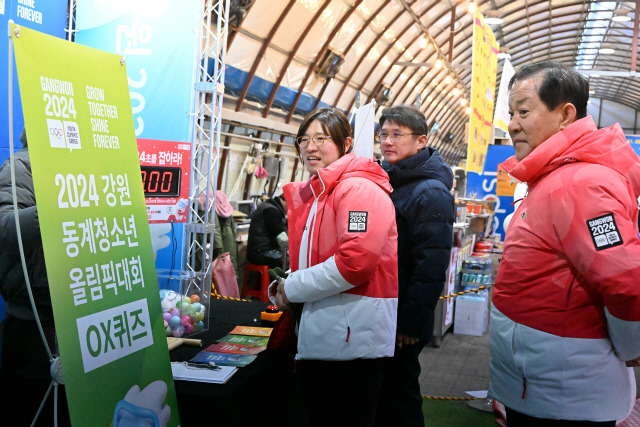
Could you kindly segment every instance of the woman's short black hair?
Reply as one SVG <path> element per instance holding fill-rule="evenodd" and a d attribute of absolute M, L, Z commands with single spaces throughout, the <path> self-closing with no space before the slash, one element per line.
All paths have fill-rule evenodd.
<path fill-rule="evenodd" d="M 347 152 L 345 148 L 347 138 L 351 137 L 351 127 L 347 118 L 342 112 L 334 108 L 320 108 L 312 111 L 303 119 L 296 136 L 296 141 L 300 137 L 304 136 L 307 129 L 314 120 L 318 120 L 320 123 L 324 132 L 331 137 L 333 142 L 337 145 L 341 157 L 353 149 L 353 143 Z M 295 147 L 298 154 L 300 154 L 300 148 L 296 142 Z"/>
<path fill-rule="evenodd" d="M 541 84 L 539 88 L 538 96 L 550 111 L 553 110 L 561 104 L 567 102 L 573 104 L 576 109 L 576 119 L 580 119 L 586 117 L 587 113 L 587 104 L 589 96 L 589 85 L 588 80 L 574 69 L 557 61 L 545 61 L 543 62 L 526 65 L 518 69 L 511 79 L 508 86 L 509 90 L 519 81 L 531 78 L 541 77 Z"/>

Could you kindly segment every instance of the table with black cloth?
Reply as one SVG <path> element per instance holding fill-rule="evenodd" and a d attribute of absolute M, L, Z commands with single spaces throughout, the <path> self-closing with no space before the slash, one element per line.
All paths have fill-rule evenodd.
<path fill-rule="evenodd" d="M 294 351 L 269 350 L 261 352 L 251 364 L 241 368 L 224 384 L 215 384 L 178 380 L 174 380 L 182 427 L 197 426 L 274 426 L 291 427 L 306 426 L 306 416 L 298 385 L 294 373 Z M 202 339 L 202 348 L 183 345 L 169 352 L 171 361 L 188 361 L 201 351 L 229 333 L 235 326 L 261 326 L 260 314 L 266 307 L 266 303 L 211 299 L 208 330 L 191 338 Z"/>

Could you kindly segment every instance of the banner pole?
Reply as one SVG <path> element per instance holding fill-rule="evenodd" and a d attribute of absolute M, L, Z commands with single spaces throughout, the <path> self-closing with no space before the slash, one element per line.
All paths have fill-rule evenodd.
<path fill-rule="evenodd" d="M 11 178 L 14 215 L 17 237 L 24 278 L 30 301 L 35 317 L 36 322 L 48 356 L 51 363 L 53 363 L 53 356 L 45 336 L 34 300 L 26 264 L 22 239 L 17 202 L 16 192 L 15 173 L 14 148 L 13 137 L 13 105 L 12 101 L 13 87 L 12 77 L 13 69 L 13 36 L 11 28 L 13 21 L 9 19 L 8 24 L 9 47 L 8 49 L 8 96 L 9 142 Z M 15 26 L 15 36 L 19 38 L 19 26 Z"/>

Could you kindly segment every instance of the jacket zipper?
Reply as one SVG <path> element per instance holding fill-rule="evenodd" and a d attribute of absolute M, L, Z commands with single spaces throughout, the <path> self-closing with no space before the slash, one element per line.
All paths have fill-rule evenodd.
<path fill-rule="evenodd" d="M 345 342 L 349 342 L 351 330 L 350 329 L 350 324 L 347 312 L 346 313 L 345 306 L 343 300 L 344 293 L 340 293 L 341 304 L 346 323 L 347 329 L 346 339 Z"/>

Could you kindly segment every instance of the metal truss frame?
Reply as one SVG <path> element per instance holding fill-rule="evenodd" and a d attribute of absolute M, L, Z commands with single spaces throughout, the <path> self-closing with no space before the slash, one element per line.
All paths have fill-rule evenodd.
<path fill-rule="evenodd" d="M 193 117 L 193 126 L 189 205 L 186 227 L 185 250 L 183 276 L 188 282 L 183 289 L 199 289 L 204 303 L 208 303 L 210 292 L 212 255 L 214 244 L 215 220 L 215 191 L 217 184 L 218 157 L 222 122 L 221 117 L 224 89 L 225 61 L 227 45 L 229 6 L 231 0 L 203 0 L 203 18 L 201 22 L 201 35 L 197 76 L 195 87 L 195 113 Z"/>

